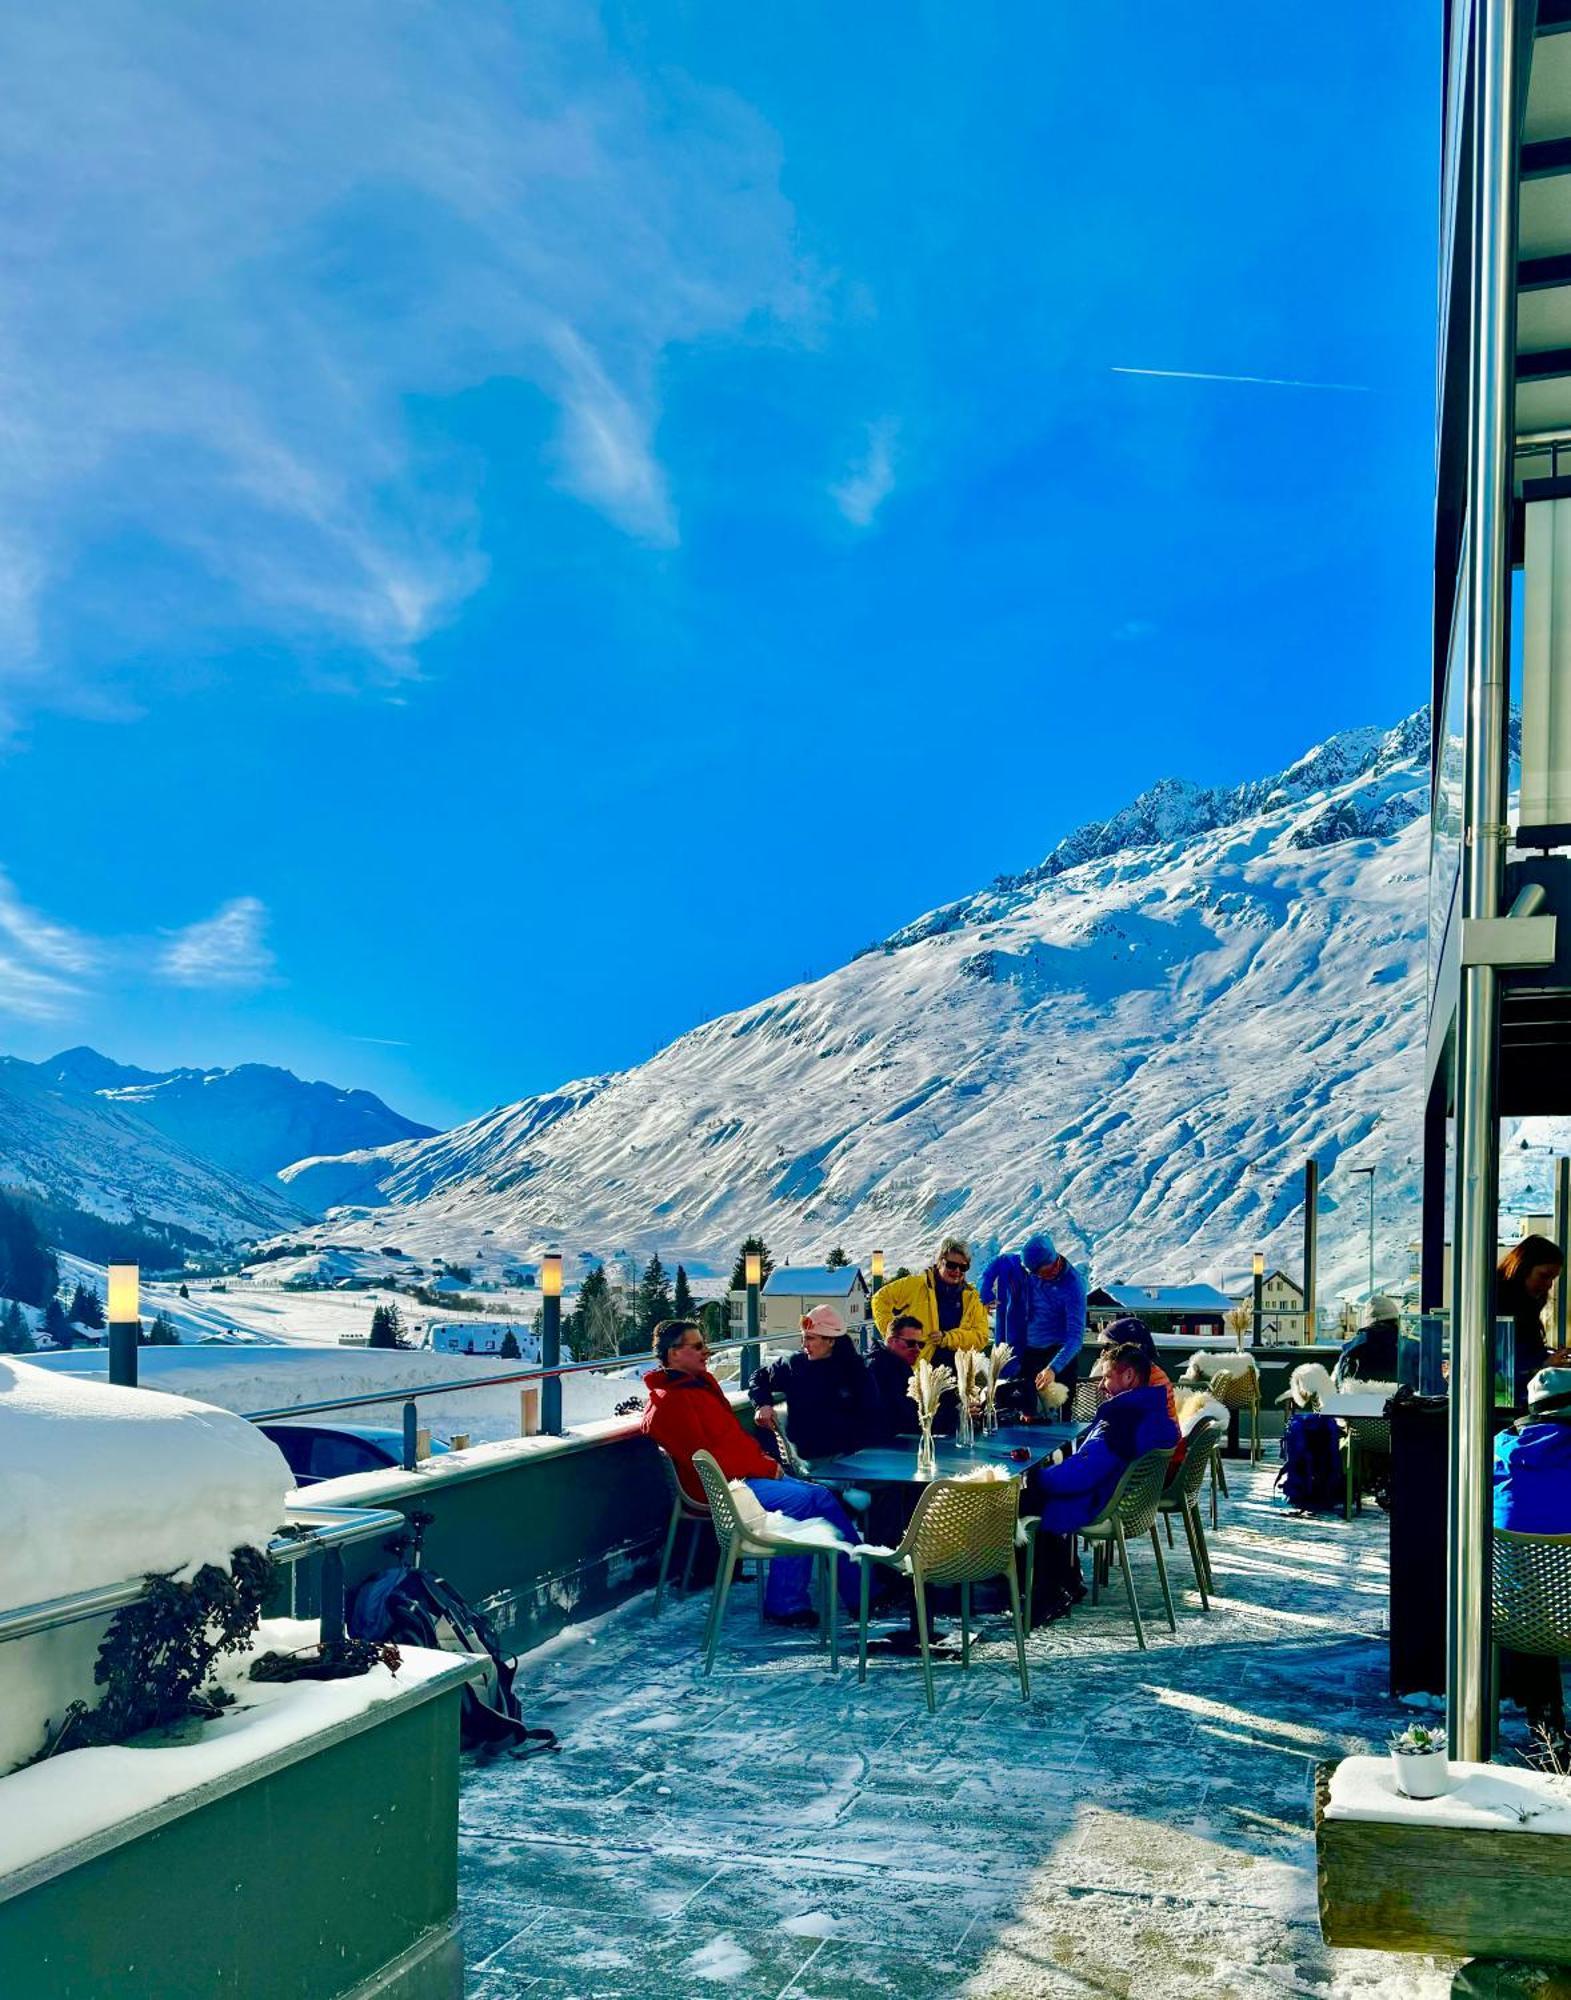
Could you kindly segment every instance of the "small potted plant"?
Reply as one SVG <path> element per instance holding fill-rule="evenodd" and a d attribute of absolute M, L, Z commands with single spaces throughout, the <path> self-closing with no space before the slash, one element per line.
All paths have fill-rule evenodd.
<path fill-rule="evenodd" d="M 1443 1795 L 1449 1788 L 1449 1775 L 1444 1733 L 1426 1725 L 1416 1723 L 1391 1736 L 1390 1744 L 1395 1784 L 1399 1793 L 1413 1799 L 1430 1799 Z"/>

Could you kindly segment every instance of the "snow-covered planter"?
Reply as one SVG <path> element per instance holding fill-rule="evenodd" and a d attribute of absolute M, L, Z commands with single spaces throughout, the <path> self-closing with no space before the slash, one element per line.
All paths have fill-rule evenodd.
<path fill-rule="evenodd" d="M 227 1567 L 236 1548 L 264 1548 L 283 1521 L 292 1478 L 276 1447 L 237 1416 L 157 1392 L 123 1389 L 53 1373 L 19 1360 L 0 1356 L 0 1610 L 42 1603 L 154 1573 L 187 1579 L 208 1563 Z M 92 1708 L 99 1696 L 94 1665 L 110 1619 L 106 1615 L 0 1644 L 0 1775 L 39 1753 L 74 1703 Z"/>
<path fill-rule="evenodd" d="M 1432 1799 L 1442 1796 L 1449 1788 L 1449 1771 L 1444 1733 L 1416 1722 L 1391 1737 L 1390 1747 L 1393 1773 L 1396 1786 L 1403 1796 L 1413 1799 Z"/>

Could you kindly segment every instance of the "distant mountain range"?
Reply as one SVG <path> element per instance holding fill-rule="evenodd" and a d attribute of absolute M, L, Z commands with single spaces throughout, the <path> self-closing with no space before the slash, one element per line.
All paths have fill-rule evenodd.
<path fill-rule="evenodd" d="M 725 1270 L 744 1234 L 761 1230 L 776 1255 L 820 1261 L 833 1245 L 916 1264 L 947 1229 L 964 1230 L 984 1252 L 1042 1226 L 1104 1279 L 1241 1282 L 1251 1251 L 1298 1269 L 1302 1160 L 1321 1162 L 1323 1292 L 1364 1289 L 1366 1185 L 1339 1167 L 1376 1166 L 1378 1283 L 1400 1290 L 1417 1230 L 1429 736 L 1422 710 L 1390 730 L 1358 729 L 1331 738 L 1279 773 L 1227 789 L 1170 780 L 1060 842 L 1039 865 L 915 919 L 831 974 L 694 1028 L 633 1069 L 571 1082 L 436 1135 L 374 1098 L 264 1066 L 148 1073 L 78 1048 L 38 1065 L 0 1061 L 0 1184 L 18 1180 L 103 1214 L 159 1217 L 225 1242 L 268 1233 L 466 1261 L 561 1248 L 575 1257 L 682 1259 L 694 1273 Z M 1501 1163 L 1505 1198 L 1516 1207 L 1543 1205 L 1558 1130 L 1522 1128 Z"/>
<path fill-rule="evenodd" d="M 402 1117 L 371 1092 L 300 1079 L 286 1069 L 256 1063 L 230 1068 L 184 1068 L 155 1073 L 114 1062 L 90 1048 L 78 1047 L 63 1052 L 38 1066 L 50 1079 L 128 1110 L 182 1146 L 249 1180 L 268 1181 L 293 1162 L 314 1154 L 339 1153 L 432 1136 L 435 1128 Z"/>
<path fill-rule="evenodd" d="M 334 1211 L 325 1229 L 335 1242 L 396 1240 L 416 1254 L 465 1255 L 486 1233 L 518 1255 L 555 1245 L 580 1254 L 680 1257 L 693 1269 L 727 1267 L 743 1234 L 760 1229 L 774 1252 L 820 1259 L 835 1244 L 916 1264 L 950 1228 L 990 1249 L 1042 1225 L 1104 1277 L 1238 1280 L 1255 1249 L 1294 1270 L 1299 1261 L 1298 1177 L 1306 1155 L 1322 1164 L 1324 1283 L 1363 1289 L 1366 1183 L 1336 1171 L 1341 1161 L 1375 1166 L 1381 1282 L 1401 1287 L 1418 1216 L 1429 726 L 1422 710 L 1390 730 L 1355 729 L 1326 741 L 1284 771 L 1226 790 L 1169 781 L 1059 843 L 1040 865 L 914 920 L 834 973 L 693 1029 L 632 1070 L 577 1081 L 426 1139 L 295 1164 L 281 1178 L 297 1199 Z M 1533 1173 L 1514 1152 L 1507 1181 Z"/>
<path fill-rule="evenodd" d="M 431 1136 L 433 1129 L 402 1117 L 369 1092 L 303 1081 L 284 1069 L 263 1065 L 150 1072 L 117 1063 L 89 1048 L 78 1047 L 36 1064 L 0 1057 L 0 1187 L 15 1187 L 110 1220 L 168 1223 L 217 1244 L 256 1239 L 305 1220 L 308 1212 L 275 1178 L 279 1170 L 304 1155 Z"/>

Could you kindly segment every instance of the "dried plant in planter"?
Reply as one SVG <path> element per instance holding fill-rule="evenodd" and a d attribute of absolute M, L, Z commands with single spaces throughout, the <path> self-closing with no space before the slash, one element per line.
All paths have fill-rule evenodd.
<path fill-rule="evenodd" d="M 338 1640 L 288 1653 L 268 1651 L 253 1662 L 247 1678 L 260 1682 L 323 1681 L 358 1677 L 380 1663 L 396 1674 L 403 1663 L 397 1646 L 345 1635 Z"/>
<path fill-rule="evenodd" d="M 164 1573 L 147 1576 L 145 1596 L 115 1615 L 99 1648 L 94 1680 L 106 1690 L 96 1708 L 74 1702 L 43 1756 L 72 1748 L 123 1743 L 148 1730 L 192 1718 L 211 1718 L 232 1702 L 232 1696 L 208 1682 L 214 1664 L 222 1655 L 241 1653 L 254 1635 L 277 1569 L 270 1556 L 252 1546 L 233 1550 L 229 1569 L 208 1563 L 186 1583 Z"/>

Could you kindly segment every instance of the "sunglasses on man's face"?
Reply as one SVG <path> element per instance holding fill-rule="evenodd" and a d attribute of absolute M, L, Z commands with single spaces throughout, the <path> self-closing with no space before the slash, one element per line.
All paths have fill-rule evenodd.
<path fill-rule="evenodd" d="M 921 1346 L 923 1338 L 919 1335 L 899 1334 L 893 1336 L 893 1344 L 899 1345 L 906 1348 L 916 1348 Z"/>

